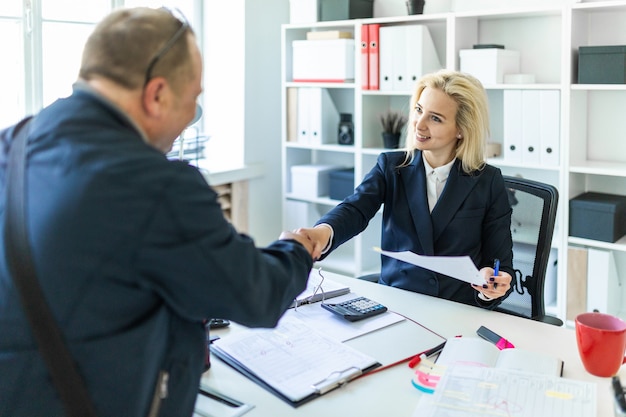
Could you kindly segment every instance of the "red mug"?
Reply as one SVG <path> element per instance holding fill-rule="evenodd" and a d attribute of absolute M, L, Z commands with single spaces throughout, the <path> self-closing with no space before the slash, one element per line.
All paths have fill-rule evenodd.
<path fill-rule="evenodd" d="M 617 317 L 607 314 L 593 312 L 579 314 L 575 320 L 576 339 L 580 356 L 585 368 L 590 374 L 601 377 L 610 377 L 617 374 L 622 364 L 626 363 L 626 359 L 624 355 L 626 351 L 626 322 Z"/>

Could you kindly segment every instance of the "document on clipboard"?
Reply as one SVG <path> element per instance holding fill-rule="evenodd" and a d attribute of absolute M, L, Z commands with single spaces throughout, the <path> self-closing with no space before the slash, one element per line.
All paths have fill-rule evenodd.
<path fill-rule="evenodd" d="M 384 255 L 427 269 L 437 272 L 468 283 L 482 286 L 486 282 L 474 264 L 469 256 L 431 256 L 419 255 L 409 251 L 396 252 L 381 250 L 383 249 L 374 246 L 374 250 Z"/>
<path fill-rule="evenodd" d="M 275 329 L 247 329 L 231 334 L 216 341 L 211 345 L 211 352 L 237 370 L 294 407 L 301 405 L 328 392 L 381 365 L 375 359 L 347 345 L 326 336 L 294 317 L 284 316 Z"/>

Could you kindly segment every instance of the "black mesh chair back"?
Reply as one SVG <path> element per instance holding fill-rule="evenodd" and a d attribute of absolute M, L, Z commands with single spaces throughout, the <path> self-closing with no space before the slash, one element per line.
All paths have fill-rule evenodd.
<path fill-rule="evenodd" d="M 562 327 L 563 323 L 560 319 L 545 314 L 545 297 L 546 275 L 550 262 L 556 263 L 555 257 L 551 258 L 551 245 L 556 219 L 558 196 L 558 190 L 551 185 L 523 178 L 504 176 L 504 180 L 512 210 L 511 232 L 513 239 L 513 265 L 515 272 L 512 283 L 513 291 L 510 296 L 501 303 L 496 310 L 506 313 L 552 324 Z"/>

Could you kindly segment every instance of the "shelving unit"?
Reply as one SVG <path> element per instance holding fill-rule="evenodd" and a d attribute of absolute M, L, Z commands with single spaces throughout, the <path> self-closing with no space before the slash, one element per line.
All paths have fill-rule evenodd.
<path fill-rule="evenodd" d="M 422 24 L 428 27 L 442 67 L 460 69 L 459 51 L 480 43 L 505 44 L 507 49 L 521 51 L 520 72 L 534 74 L 534 84 L 507 84 L 485 85 L 489 97 L 491 117 L 491 141 L 503 143 L 503 97 L 506 90 L 557 90 L 560 96 L 560 113 L 554 116 L 560 120 L 559 160 L 557 165 L 535 164 L 512 162 L 500 157 L 488 159 L 488 163 L 500 167 L 504 175 L 518 175 L 555 185 L 559 189 L 560 197 L 553 247 L 558 259 L 556 282 L 546 284 L 556 286 L 556 298 L 547 305 L 548 313 L 570 321 L 576 311 L 567 311 L 568 261 L 568 246 L 608 250 L 614 259 L 619 274 L 626 275 L 626 236 L 613 244 L 568 236 L 569 212 L 569 199 L 587 190 L 626 195 L 626 141 L 621 132 L 626 132 L 626 85 L 577 85 L 577 58 L 579 46 L 626 44 L 626 31 L 615 29 L 626 27 L 626 1 L 596 1 L 576 3 L 564 1 L 562 6 L 538 7 L 365 19 L 282 26 L 282 65 L 283 127 L 287 124 L 286 90 L 291 87 L 321 87 L 329 90 L 339 112 L 353 114 L 355 145 L 333 145 L 309 146 L 287 141 L 287 130 L 283 128 L 282 162 L 285 229 L 311 225 L 338 202 L 327 198 L 295 199 L 290 196 L 291 179 L 290 167 L 299 164 L 333 164 L 355 167 L 355 187 L 375 163 L 378 153 L 383 152 L 378 115 L 386 109 L 401 110 L 408 114 L 409 99 L 412 91 L 393 92 L 361 89 L 360 58 L 359 42 L 362 25 L 376 23 L 382 26 L 393 25 Z M 338 30 L 351 32 L 355 39 L 355 80 L 349 83 L 293 83 L 291 75 L 291 41 L 306 38 L 306 32 L 314 30 Z M 341 247 L 322 263 L 324 268 L 348 275 L 356 276 L 378 271 L 380 267 L 379 257 L 371 248 L 380 244 L 381 218 L 377 214 L 366 231 Z M 622 285 L 618 278 L 617 287 L 608 290 L 622 298 Z M 608 312 L 625 316 L 625 312 L 617 310 Z M 604 277 L 589 277 L 590 281 Z"/>

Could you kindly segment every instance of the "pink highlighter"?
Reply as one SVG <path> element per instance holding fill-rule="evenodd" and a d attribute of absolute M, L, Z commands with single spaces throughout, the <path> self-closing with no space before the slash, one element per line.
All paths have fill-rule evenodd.
<path fill-rule="evenodd" d="M 515 346 L 510 342 L 506 339 L 500 336 L 494 332 L 483 326 L 481 326 L 477 331 L 478 335 L 488 341 L 494 344 L 497 348 L 501 350 L 509 348 L 514 348 Z"/>

